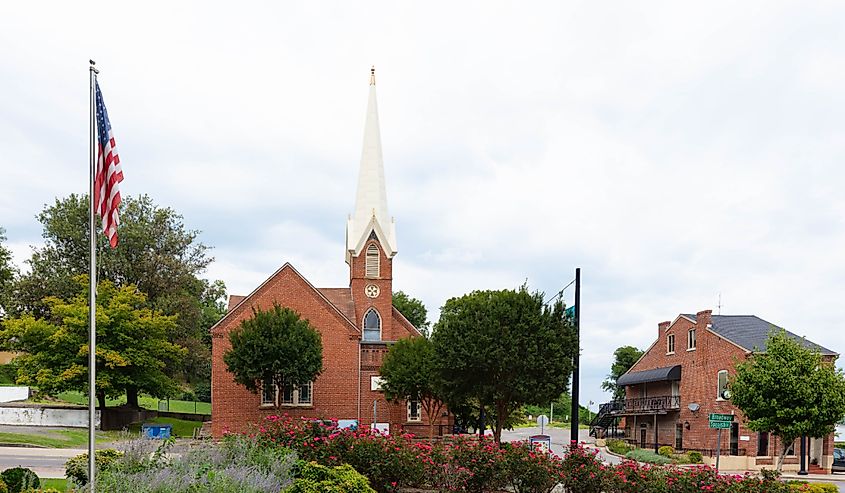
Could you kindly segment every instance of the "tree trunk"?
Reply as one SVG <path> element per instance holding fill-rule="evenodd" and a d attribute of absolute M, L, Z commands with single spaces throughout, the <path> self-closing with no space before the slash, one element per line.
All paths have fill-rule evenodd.
<path fill-rule="evenodd" d="M 441 401 L 431 398 L 423 398 L 421 403 L 428 418 L 429 430 L 429 438 L 433 438 L 434 423 L 440 419 L 440 414 L 443 404 Z"/>
<path fill-rule="evenodd" d="M 785 456 L 787 451 L 792 444 L 793 443 L 788 443 L 782 442 L 782 449 L 779 456 L 776 469 L 778 472 L 782 472 L 782 467 Z"/>
<path fill-rule="evenodd" d="M 133 386 L 127 386 L 126 390 L 127 402 L 127 406 L 128 406 L 134 409 L 140 409 L 138 402 L 138 391 L 137 387 Z"/>
<path fill-rule="evenodd" d="M 97 398 L 100 410 L 104 411 L 106 407 L 106 398 L 105 393 L 101 391 L 96 393 L 97 394 Z"/>
<path fill-rule="evenodd" d="M 496 444 L 499 445 L 501 444 L 501 435 L 503 424 L 508 418 L 507 406 L 507 402 L 499 402 L 496 406 L 496 419 L 494 431 L 494 439 Z"/>

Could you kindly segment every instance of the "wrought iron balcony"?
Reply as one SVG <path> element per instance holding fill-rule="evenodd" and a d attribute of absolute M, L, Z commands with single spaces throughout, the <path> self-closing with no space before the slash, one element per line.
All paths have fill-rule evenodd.
<path fill-rule="evenodd" d="M 663 395 L 665 396 L 653 396 L 621 400 L 616 400 L 600 405 L 599 414 L 615 415 L 634 414 L 647 414 L 664 412 L 680 409 L 680 396 Z"/>

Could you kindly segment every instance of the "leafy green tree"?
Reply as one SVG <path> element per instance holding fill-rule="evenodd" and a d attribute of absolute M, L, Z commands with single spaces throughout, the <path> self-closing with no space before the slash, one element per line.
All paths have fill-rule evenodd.
<path fill-rule="evenodd" d="M 117 287 L 109 281 L 100 281 L 98 285 L 96 314 L 97 330 L 96 363 L 97 367 L 96 394 L 101 409 L 105 407 L 106 398 L 116 398 L 126 393 L 129 405 L 137 406 L 137 396 L 140 391 L 159 398 L 174 396 L 178 390 L 178 384 L 166 370 L 167 365 L 184 357 L 186 349 L 167 341 L 166 335 L 176 323 L 174 316 L 166 316 L 148 307 L 146 296 L 133 285 Z M 5 321 L 0 340 L 7 341 L 8 348 L 23 353 L 15 360 L 18 368 L 17 383 L 33 386 L 50 395 L 69 390 L 88 392 L 88 276 L 78 276 L 75 280 L 76 292 L 68 301 L 53 297 L 44 301 L 47 312 L 45 317 L 39 318 L 26 314 Z"/>
<path fill-rule="evenodd" d="M 303 319 L 294 310 L 275 304 L 269 311 L 253 310 L 253 317 L 243 321 L 240 326 L 229 334 L 231 348 L 225 352 L 223 358 L 228 369 L 234 376 L 234 380 L 254 393 L 260 392 L 267 381 L 280 390 L 287 385 L 292 386 L 304 385 L 314 380 L 322 371 L 322 344 L 320 334 L 307 320 Z"/>
<path fill-rule="evenodd" d="M 497 443 L 501 438 L 501 431 L 512 413 L 524 404 L 549 402 L 567 390 L 572 367 L 573 354 L 577 349 L 570 318 L 564 316 L 564 305 L 560 301 L 551 307 L 544 304 L 542 292 L 529 293 L 524 286 L 518 290 L 478 291 L 448 300 L 442 309 L 432 337 L 447 402 L 451 409 L 453 401 L 457 406 L 475 400 L 486 414 L 495 420 L 493 430 Z"/>
<path fill-rule="evenodd" d="M 625 399 L 625 391 L 624 387 L 617 385 L 618 379 L 632 367 L 639 359 L 644 352 L 633 346 L 624 346 L 616 349 L 614 353 L 614 362 L 611 367 L 611 372 L 601 384 L 602 389 L 613 393 L 613 400 Z"/>
<path fill-rule="evenodd" d="M 435 364 L 435 353 L 433 343 L 423 336 L 401 339 L 391 346 L 383 361 L 380 371 L 382 379 L 382 389 L 387 399 L 391 401 L 398 401 L 404 399 L 418 399 L 428 418 L 429 430 L 429 436 L 433 436 L 434 424 L 440 419 L 440 415 L 444 405 L 442 395 L 440 375 Z"/>
<path fill-rule="evenodd" d="M 393 295 L 392 302 L 393 306 L 397 308 L 425 337 L 428 337 L 430 327 L 430 323 L 427 318 L 427 310 L 424 304 L 418 299 L 411 297 L 402 291 L 396 291 Z"/>
<path fill-rule="evenodd" d="M 168 341 L 190 348 L 189 354 L 175 368 L 188 376 L 206 380 L 210 377 L 210 339 L 207 331 L 225 312 L 225 288 L 220 281 L 210 282 L 198 277 L 213 259 L 209 254 L 209 247 L 198 241 L 198 231 L 187 229 L 183 223 L 183 217 L 170 208 L 157 206 L 148 195 L 125 197 L 120 206 L 120 244 L 116 249 L 109 248 L 104 234 L 97 235 L 98 279 L 109 280 L 119 287 L 133 284 L 146 295 L 151 307 L 168 315 L 179 315 L 167 334 Z M 7 309 L 16 316 L 26 313 L 39 317 L 45 316 L 49 310 L 46 298 L 69 299 L 76 294 L 75 276 L 89 273 L 88 196 L 73 194 L 48 206 L 37 216 L 43 227 L 44 246 L 34 251 L 29 261 L 30 271 L 13 284 L 13 303 Z"/>
<path fill-rule="evenodd" d="M 3 244 L 6 240 L 5 232 L 4 228 L 0 227 L 0 319 L 3 318 L 7 310 L 9 289 L 16 276 L 17 271 L 12 261 L 11 253 Z"/>
<path fill-rule="evenodd" d="M 784 457 L 794 440 L 804 435 L 817 438 L 829 435 L 845 413 L 845 374 L 835 367 L 832 360 L 827 360 L 817 351 L 810 349 L 780 330 L 770 335 L 764 352 L 755 353 L 736 365 L 736 373 L 730 380 L 731 400 L 743 413 L 750 429 L 760 432 L 769 432 L 781 438 L 782 447 L 776 468 L 781 469 Z"/>

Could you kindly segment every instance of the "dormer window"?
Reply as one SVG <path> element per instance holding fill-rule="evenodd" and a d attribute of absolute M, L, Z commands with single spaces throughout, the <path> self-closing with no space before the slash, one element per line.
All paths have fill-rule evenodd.
<path fill-rule="evenodd" d="M 696 349 L 696 329 L 690 329 L 688 332 L 688 346 L 687 350 L 692 350 Z"/>
<path fill-rule="evenodd" d="M 381 341 L 381 322 L 379 314 L 375 309 L 371 308 L 364 316 L 363 325 L 363 341 Z"/>
<path fill-rule="evenodd" d="M 365 277 L 370 278 L 378 278 L 380 273 L 380 259 L 378 247 L 374 244 L 370 244 L 366 251 L 366 260 Z"/>

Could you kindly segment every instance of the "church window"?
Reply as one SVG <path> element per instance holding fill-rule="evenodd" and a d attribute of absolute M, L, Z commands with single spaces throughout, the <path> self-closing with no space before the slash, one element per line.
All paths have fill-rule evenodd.
<path fill-rule="evenodd" d="M 727 391 L 728 381 L 728 370 L 722 370 L 718 372 L 718 383 L 717 400 L 725 400 L 725 392 Z"/>
<path fill-rule="evenodd" d="M 412 422 L 417 422 L 421 421 L 420 404 L 420 400 L 409 400 L 407 403 L 407 421 Z"/>
<path fill-rule="evenodd" d="M 378 278 L 379 276 L 380 264 L 379 251 L 378 247 L 374 244 L 370 244 L 366 252 L 366 269 L 365 276 L 368 278 Z"/>
<path fill-rule="evenodd" d="M 364 320 L 363 341 L 381 341 L 381 320 L 377 311 L 371 308 L 364 316 Z"/>
<path fill-rule="evenodd" d="M 265 378 L 262 383 L 262 398 L 261 405 L 264 406 L 272 405 L 275 406 L 276 392 L 276 387 L 271 378 Z"/>
<path fill-rule="evenodd" d="M 280 394 L 280 404 L 284 406 L 309 406 L 313 404 L 313 382 L 308 382 L 307 384 L 299 386 L 285 385 L 283 390 Z"/>

